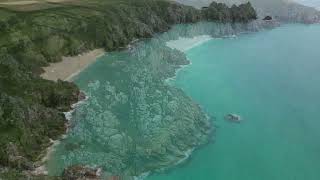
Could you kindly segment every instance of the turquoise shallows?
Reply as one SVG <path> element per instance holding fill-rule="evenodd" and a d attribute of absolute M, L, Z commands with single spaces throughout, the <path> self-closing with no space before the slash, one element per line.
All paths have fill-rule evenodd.
<path fill-rule="evenodd" d="M 216 134 L 215 142 L 208 145 L 196 151 L 186 163 L 169 171 L 153 175 L 147 180 L 320 180 L 320 174 L 320 116 L 320 25 L 288 25 L 263 32 L 241 35 L 237 38 L 227 39 L 214 39 L 187 52 L 187 56 L 193 64 L 179 71 L 174 84 L 182 89 L 205 109 L 209 114 L 213 114 L 216 118 L 215 122 L 218 127 Z M 228 123 L 222 118 L 229 113 L 236 113 L 242 116 L 243 120 L 240 124 Z"/>
<path fill-rule="evenodd" d="M 168 32 L 147 40 L 136 43 L 130 50 L 108 53 L 80 74 L 75 80 L 79 87 L 90 96 L 89 101 L 75 109 L 71 121 L 71 128 L 66 137 L 57 147 L 47 164 L 50 175 L 59 175 L 66 166 L 78 164 L 100 167 L 113 172 L 132 174 L 140 172 L 144 169 L 156 169 L 160 167 L 172 167 L 167 170 L 151 174 L 146 180 L 320 180 L 320 120 L 319 116 L 320 106 L 320 25 L 286 25 L 275 29 L 246 34 L 240 34 L 226 38 L 215 38 L 188 50 L 184 53 L 166 47 L 166 42 L 182 36 L 187 37 L 210 35 L 217 37 L 236 34 L 249 29 L 240 25 L 235 26 L 203 23 L 192 25 L 178 25 Z M 184 159 L 184 154 L 176 154 L 178 144 L 185 149 L 192 147 L 195 139 L 206 139 L 191 125 L 193 121 L 177 121 L 182 117 L 191 115 L 204 119 L 199 110 L 185 94 L 198 104 L 211 117 L 216 129 L 214 140 L 194 151 L 188 160 L 174 167 L 177 158 Z M 178 72 L 176 78 L 167 85 L 165 79 L 173 75 L 178 65 L 184 64 L 186 56 L 192 63 Z M 226 122 L 223 117 L 229 113 L 239 114 L 243 120 L 240 124 Z M 145 160 L 145 152 L 157 152 L 160 158 Z M 190 134 L 176 138 L 171 137 L 186 128 L 190 128 Z M 171 144 L 170 151 L 164 145 Z M 162 152 L 171 152 L 167 156 Z M 177 140 L 171 143 L 171 139 Z"/>

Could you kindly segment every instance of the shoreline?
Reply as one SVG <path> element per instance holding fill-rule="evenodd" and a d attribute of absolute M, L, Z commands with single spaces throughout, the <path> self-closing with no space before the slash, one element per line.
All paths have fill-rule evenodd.
<path fill-rule="evenodd" d="M 39 163 L 37 167 L 32 171 L 31 170 L 31 174 L 38 176 L 41 175 L 48 175 L 48 169 L 46 165 L 46 163 L 50 158 L 52 154 L 55 150 L 56 146 L 58 146 L 61 142 L 61 140 L 65 139 L 69 130 L 69 124 L 68 124 L 72 117 L 72 113 L 74 112 L 77 107 L 86 102 L 89 98 L 90 97 L 85 94 L 85 98 L 71 105 L 71 107 L 70 111 L 64 112 L 63 113 L 65 117 L 66 121 L 65 123 L 66 129 L 65 133 L 61 135 L 61 137 L 55 140 L 50 139 L 50 145 L 49 145 L 41 156 L 41 160 L 37 162 Z"/>
<path fill-rule="evenodd" d="M 37 176 L 42 175 L 48 175 L 48 170 L 45 164 L 45 163 L 50 157 L 55 150 L 55 147 L 60 144 L 60 140 L 64 138 L 64 134 L 61 139 L 54 140 L 50 139 L 50 141 L 51 145 L 47 147 L 45 153 L 44 153 L 42 158 L 39 162 L 39 166 L 34 169 L 31 173 L 32 174 Z"/>
<path fill-rule="evenodd" d="M 166 46 L 172 49 L 178 50 L 186 55 L 186 52 L 211 40 L 216 39 L 209 35 L 198 35 L 200 36 L 188 37 L 180 37 L 176 40 L 171 40 L 166 42 Z M 170 84 L 175 80 L 179 72 L 191 65 L 192 65 L 192 63 L 190 59 L 186 59 L 188 60 L 188 64 L 182 65 L 181 64 L 177 70 L 176 68 L 175 75 L 172 77 L 170 77 L 165 80 L 165 83 Z"/>
<path fill-rule="evenodd" d="M 100 57 L 106 53 L 103 49 L 97 49 L 77 56 L 71 57 L 64 57 L 62 62 L 54 63 L 50 64 L 50 66 L 44 68 L 48 74 L 47 76 L 52 75 L 49 80 L 53 80 L 56 76 L 53 76 L 64 70 L 68 69 L 69 75 L 63 80 L 71 81 L 73 77 L 80 73 L 80 72 L 93 63 Z M 196 36 L 192 38 L 180 38 L 176 40 L 171 41 L 171 44 L 167 42 L 166 45 L 170 48 L 178 50 L 184 53 L 187 51 L 215 38 L 211 36 L 207 35 L 199 35 L 201 36 Z M 48 175 L 48 170 L 45 163 L 50 157 L 50 155 L 54 152 L 56 147 L 64 138 L 66 134 L 63 134 L 61 138 L 58 139 L 48 147 L 41 162 L 37 168 L 32 172 L 36 175 Z M 87 62 L 80 68 L 74 68 L 64 67 L 60 69 L 55 69 L 56 66 L 61 64 L 65 66 L 65 61 L 69 61 L 71 59 L 72 63 L 78 64 L 77 60 L 80 58 Z M 71 110 L 67 112 L 64 112 L 65 118 L 67 119 L 66 126 L 67 126 L 66 133 L 68 132 L 68 123 L 67 123 L 70 119 L 72 113 L 76 107 L 84 102 L 88 99 L 87 95 L 86 98 L 79 101 L 71 106 Z M 173 165 L 160 170 L 164 170 L 168 168 L 171 168 L 184 162 L 190 158 L 192 152 L 198 148 L 192 148 L 185 152 L 186 156 L 182 158 Z M 173 77 L 165 79 L 168 81 L 175 79 L 178 73 L 186 67 L 193 65 L 189 59 L 189 64 L 183 65 L 177 68 Z M 146 172 L 132 178 L 136 179 L 142 179 L 157 171 L 152 172 Z M 128 44 L 127 49 L 130 49 L 131 47 L 137 40 L 135 40 Z M 181 44 L 186 45 L 186 44 L 189 46 L 186 48 L 178 48 Z M 43 77 L 47 73 L 45 73 L 40 76 L 47 80 L 47 78 Z M 179 46 L 175 46 L 177 42 L 178 42 Z M 208 119 L 209 118 L 207 114 L 203 111 L 206 115 Z M 74 70 L 71 74 L 70 70 Z M 188 43 L 185 44 L 186 39 Z M 49 69 L 54 71 L 52 73 Z M 173 47 L 170 47 L 173 43 Z M 96 56 L 92 56 L 93 53 Z"/>
<path fill-rule="evenodd" d="M 180 37 L 176 40 L 171 40 L 166 42 L 166 46 L 172 49 L 178 50 L 186 55 L 186 52 L 211 40 L 216 39 L 209 35 L 198 35 L 200 36 L 195 36 L 190 38 L 186 37 Z M 167 167 L 165 167 L 152 171 L 148 171 L 143 173 L 138 176 L 133 176 L 133 180 L 143 180 L 154 173 L 164 172 L 165 171 L 173 167 L 179 166 L 189 160 L 192 155 L 193 152 L 203 145 L 204 145 L 210 142 L 210 134 L 214 132 L 214 127 L 213 125 L 209 132 L 208 130 L 208 137 L 209 137 L 207 142 L 203 144 L 200 144 L 187 150 L 182 153 L 184 153 L 184 157 L 180 158 L 179 160 Z M 171 77 L 169 77 L 162 83 L 165 83 L 169 85 L 174 85 L 169 83 L 175 80 L 179 72 L 193 64 L 190 59 L 187 59 L 189 64 L 181 65 L 175 70 L 175 74 Z M 202 111 L 205 115 L 208 120 L 210 120 L 210 116 L 206 113 L 202 107 L 200 107 Z"/>
<path fill-rule="evenodd" d="M 49 66 L 44 68 L 47 72 L 41 75 L 44 79 L 54 80 L 54 78 L 58 79 L 56 75 L 60 73 L 68 74 L 64 80 L 71 81 L 73 77 L 80 73 L 80 72 L 93 63 L 100 57 L 106 53 L 103 49 L 97 49 L 88 52 L 77 56 L 69 57 L 63 57 L 63 61 L 57 63 L 53 63 Z M 48 175 L 48 170 L 45 163 L 49 159 L 51 154 L 55 151 L 56 146 L 65 138 L 65 136 L 69 129 L 68 126 L 68 122 L 70 119 L 72 113 L 77 106 L 85 102 L 89 97 L 85 95 L 85 99 L 79 101 L 71 106 L 71 110 L 67 112 L 63 112 L 67 121 L 66 124 L 67 128 L 65 133 L 58 139 L 51 144 L 47 149 L 39 165 L 32 173 L 36 175 Z M 189 50 L 209 41 L 214 39 L 216 39 L 209 35 L 199 35 L 191 38 L 181 37 L 180 36 L 177 40 L 167 41 L 166 46 L 172 49 L 175 49 L 184 53 Z M 192 153 L 196 148 L 191 148 L 186 151 L 184 157 L 171 166 L 161 169 L 162 171 L 168 168 L 170 168 L 185 162 L 187 160 L 188 160 Z M 174 76 L 167 78 L 165 83 L 176 78 L 177 75 L 180 71 L 189 66 L 193 63 L 188 59 L 189 63 L 185 65 L 182 65 L 176 69 Z M 132 178 L 139 179 L 144 178 L 157 171 L 152 172 L 145 172 L 138 176 Z M 83 66 L 78 66 L 70 68 L 71 67 L 63 67 L 59 69 L 54 68 L 64 66 L 69 63 L 72 65 L 78 65 L 80 60 L 84 61 L 84 64 L 80 64 Z M 137 40 L 135 40 L 128 44 L 127 49 L 130 49 L 132 44 L 133 46 Z M 203 111 L 208 119 L 210 117 Z M 231 38 L 235 37 L 232 34 Z M 181 47 L 182 44 L 185 47 Z M 230 37 L 226 36 L 228 39 Z M 69 72 L 64 72 L 66 70 Z"/>
<path fill-rule="evenodd" d="M 183 53 L 187 56 L 187 51 L 202 45 L 212 40 L 224 38 L 232 38 L 230 39 L 238 38 L 238 34 L 229 34 L 231 35 L 227 35 L 219 37 L 213 37 L 209 35 L 202 35 L 191 37 L 180 37 L 179 36 L 177 40 L 171 40 L 166 42 L 166 46 L 172 49 L 178 50 L 179 51 Z M 175 167 L 184 163 L 188 160 L 189 160 L 193 153 L 195 151 L 201 147 L 202 146 L 207 144 L 211 142 L 211 139 L 209 134 L 209 138 L 207 142 L 198 146 L 191 148 L 184 152 L 186 156 L 182 158 L 174 164 L 170 166 L 163 168 L 159 169 L 155 171 L 146 172 L 135 178 L 134 180 L 142 180 L 152 174 L 162 172 L 173 167 Z M 173 85 L 172 82 L 175 81 L 177 76 L 178 76 L 179 72 L 192 65 L 192 60 L 187 58 L 187 59 L 189 63 L 185 65 L 180 65 L 175 71 L 175 75 L 166 79 L 165 79 L 164 83 L 166 83 L 169 85 Z M 201 109 L 206 116 L 206 118 L 210 120 L 211 119 L 209 115 L 207 113 L 202 106 L 199 105 Z M 211 124 L 212 128 L 210 133 L 208 134 L 215 133 L 216 126 L 213 124 Z M 249 31 L 249 33 L 257 33 L 254 31 Z M 240 34 L 245 33 L 247 32 L 238 32 Z M 263 29 L 260 29 L 256 32 L 259 32 Z"/>
<path fill-rule="evenodd" d="M 50 65 L 46 67 L 43 67 L 44 72 L 40 75 L 43 79 L 55 81 L 62 80 L 71 82 L 73 78 L 90 65 L 96 61 L 100 57 L 102 56 L 107 52 L 103 49 L 96 49 L 74 56 L 66 57 L 62 57 L 62 61 L 55 63 L 50 63 Z"/>
<path fill-rule="evenodd" d="M 75 76 L 76 76 L 93 63 L 97 61 L 99 57 L 101 57 L 107 53 L 103 48 L 99 48 L 86 52 L 82 53 L 76 56 L 63 57 L 61 62 L 52 63 L 48 66 L 43 68 L 45 72 L 40 75 L 43 79 L 54 81 L 61 80 L 71 82 Z M 55 140 L 50 139 L 50 145 L 46 149 L 42 155 L 40 155 L 41 160 L 38 161 L 38 164 L 33 171 L 29 172 L 32 174 L 37 176 L 42 175 L 48 176 L 48 170 L 46 164 L 52 154 L 55 150 L 56 146 L 60 144 L 61 140 L 65 139 L 67 134 L 69 130 L 69 124 L 68 124 L 72 117 L 72 113 L 74 112 L 77 107 L 86 102 L 90 97 L 82 91 L 80 92 L 84 94 L 84 98 L 71 105 L 69 111 L 63 113 L 66 120 L 65 127 L 66 125 L 66 130 L 64 134 L 61 135 L 61 137 Z M 130 49 L 133 44 L 140 40 L 139 39 L 135 39 L 127 45 L 126 49 Z M 65 67 L 71 64 L 71 67 Z"/>

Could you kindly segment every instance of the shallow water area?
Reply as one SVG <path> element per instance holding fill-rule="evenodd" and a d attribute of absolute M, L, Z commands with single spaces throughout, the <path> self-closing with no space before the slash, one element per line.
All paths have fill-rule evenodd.
<path fill-rule="evenodd" d="M 49 175 L 60 175 L 65 167 L 80 165 L 102 168 L 105 176 L 137 177 L 152 172 L 146 179 L 251 179 L 287 179 L 298 178 L 311 179 L 319 176 L 313 167 L 298 174 L 291 173 L 309 164 L 313 166 L 317 165 L 310 162 L 311 157 L 315 159 L 312 149 L 319 148 L 309 138 L 319 138 L 319 133 L 313 132 L 316 125 L 313 121 L 318 104 L 313 98 L 317 99 L 319 79 L 313 78 L 319 68 L 318 60 L 319 54 L 315 49 L 319 39 L 308 36 L 319 32 L 319 26 L 290 25 L 270 30 L 264 30 L 274 26 L 270 23 L 258 22 L 247 24 L 220 24 L 202 23 L 175 26 L 168 32 L 156 35 L 154 38 L 136 42 L 126 50 L 108 53 L 82 72 L 75 79 L 75 83 L 88 95 L 88 100 L 74 109 L 70 122 L 70 129 L 66 136 L 56 148 L 47 164 Z M 223 117 L 230 113 L 240 114 L 243 120 L 240 124 L 226 122 Z M 218 126 L 214 138 L 212 134 L 215 126 Z M 306 42 L 298 45 L 292 42 L 296 41 Z M 310 48 L 307 42 L 314 43 Z M 304 134 L 305 131 L 314 135 Z M 280 169 L 285 165 L 287 169 Z M 306 72 L 301 70 L 302 66 Z M 305 60 L 302 64 L 301 59 Z"/>

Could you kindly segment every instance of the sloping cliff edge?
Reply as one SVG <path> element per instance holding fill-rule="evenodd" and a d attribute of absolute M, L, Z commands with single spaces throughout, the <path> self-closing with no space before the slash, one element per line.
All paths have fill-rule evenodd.
<path fill-rule="evenodd" d="M 234 4 L 238 4 L 245 3 L 249 1 L 256 10 L 259 17 L 262 18 L 266 16 L 271 16 L 275 19 L 284 23 L 307 23 L 305 24 L 313 23 L 320 23 L 320 11 L 315 8 L 306 6 L 302 4 L 298 3 L 298 1 L 292 0 L 214 0 L 217 2 L 224 3 L 231 7 Z M 208 6 L 213 0 L 172 0 L 174 1 L 199 8 L 204 6 Z"/>

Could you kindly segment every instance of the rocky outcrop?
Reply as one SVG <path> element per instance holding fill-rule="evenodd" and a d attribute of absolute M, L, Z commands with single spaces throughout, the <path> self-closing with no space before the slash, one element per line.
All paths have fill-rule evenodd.
<path fill-rule="evenodd" d="M 101 169 L 95 169 L 87 167 L 81 166 L 77 165 L 79 166 L 73 166 L 66 169 L 64 171 L 62 176 L 63 176 L 62 180 L 100 180 L 101 178 Z"/>
<path fill-rule="evenodd" d="M 320 13 L 317 9 L 299 4 L 293 1 L 283 0 L 249 0 L 253 6 L 256 10 L 259 17 L 261 19 L 268 15 L 273 15 L 274 19 L 282 22 L 289 22 L 310 23 L 316 23 L 320 22 Z M 248 0 L 174 0 L 176 1 L 185 4 L 194 6 L 200 8 L 204 6 L 208 6 L 213 1 L 227 4 L 231 7 L 234 4 L 239 4 L 248 2 Z"/>
<path fill-rule="evenodd" d="M 263 18 L 263 20 L 268 21 L 272 20 L 273 18 L 271 16 L 267 16 Z"/>
<path fill-rule="evenodd" d="M 245 4 L 238 5 L 240 6 L 234 5 L 230 8 L 225 4 L 213 2 L 207 8 L 203 9 L 202 8 L 202 13 L 205 19 L 211 21 L 230 22 L 234 22 L 232 23 L 239 22 L 246 23 L 253 20 L 257 19 L 257 15 L 256 12 L 252 6 L 250 2 L 249 2 Z"/>

